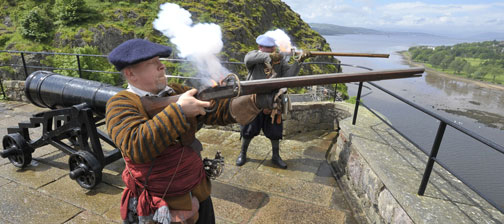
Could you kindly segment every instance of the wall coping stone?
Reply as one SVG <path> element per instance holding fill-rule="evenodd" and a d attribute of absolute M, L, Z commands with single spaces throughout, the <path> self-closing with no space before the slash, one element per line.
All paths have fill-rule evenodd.
<path fill-rule="evenodd" d="M 421 151 L 380 120 L 364 107 L 360 107 L 356 124 L 352 126 L 352 117 L 347 118 L 339 121 L 340 133 L 336 143 L 330 151 L 329 158 L 333 167 L 340 172 L 341 180 L 345 187 L 352 190 L 351 194 L 355 199 L 359 200 L 360 210 L 364 212 L 371 223 L 502 223 L 504 219 L 504 214 L 493 207 L 459 180 L 439 165 L 435 165 L 424 196 L 417 195 L 428 156 Z M 346 103 L 337 103 L 337 108 L 346 109 L 352 114 L 354 105 Z"/>

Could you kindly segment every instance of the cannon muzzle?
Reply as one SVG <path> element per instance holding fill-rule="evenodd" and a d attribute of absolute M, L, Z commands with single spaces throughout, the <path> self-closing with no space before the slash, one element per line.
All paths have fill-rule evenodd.
<path fill-rule="evenodd" d="M 50 108 L 53 109 L 72 106 L 77 104 L 86 103 L 98 114 L 104 115 L 105 113 L 106 102 L 114 95 L 124 89 L 95 81 L 61 75 L 46 71 L 36 71 L 27 78 L 25 84 L 25 95 L 30 102 L 40 107 Z"/>

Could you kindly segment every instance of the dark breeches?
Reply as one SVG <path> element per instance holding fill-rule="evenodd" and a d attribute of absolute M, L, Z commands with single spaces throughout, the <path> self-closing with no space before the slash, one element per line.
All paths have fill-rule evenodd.
<path fill-rule="evenodd" d="M 259 134 L 262 129 L 265 136 L 272 140 L 277 140 L 282 139 L 283 123 L 277 124 L 276 122 L 272 124 L 271 121 L 272 120 L 270 115 L 261 112 L 253 121 L 246 125 L 241 127 L 241 136 L 244 138 L 251 139 Z"/>

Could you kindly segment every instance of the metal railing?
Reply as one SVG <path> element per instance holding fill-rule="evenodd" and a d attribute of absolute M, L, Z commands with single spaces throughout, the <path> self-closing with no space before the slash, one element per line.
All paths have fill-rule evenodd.
<path fill-rule="evenodd" d="M 424 108 L 379 86 L 372 82 L 367 82 L 371 85 L 393 97 L 430 116 L 436 119 L 440 122 L 434 142 L 430 152 L 429 157 L 418 192 L 419 195 L 424 195 L 435 161 L 461 181 L 472 190 L 478 194 L 493 206 L 504 214 L 504 209 L 491 199 L 477 189 L 468 182 L 451 170 L 443 163 L 436 158 L 439 151 L 439 148 L 445 132 L 446 126 L 450 126 L 501 153 L 504 154 L 504 147 L 497 144 L 461 126 L 451 122 L 447 119 Z M 22 65 L 10 64 L 6 65 L 0 64 L 0 66 L 23 67 L 26 77 L 28 77 L 28 68 L 66 70 L 78 71 L 81 78 L 83 72 L 95 72 L 119 74 L 119 72 L 114 72 L 82 69 L 80 63 L 80 56 L 99 57 L 108 57 L 104 55 L 82 54 L 68 53 L 38 52 L 22 51 L 10 51 L 0 50 L 0 53 L 20 54 L 22 61 Z M 27 65 L 24 56 L 26 54 L 61 55 L 76 56 L 78 69 L 70 68 L 60 68 L 41 66 L 31 66 Z M 363 87 L 363 82 L 360 81 L 357 94 L 352 124 L 355 125 L 358 113 L 358 109 L 361 104 L 381 120 L 388 126 L 398 133 L 408 141 L 425 153 L 426 151 L 420 145 L 416 143 L 402 132 L 396 128 L 366 105 L 360 101 Z M 328 62 L 305 62 L 306 65 L 313 64 L 319 64 L 341 66 L 352 67 L 371 71 L 372 69 L 362 66 L 346 64 L 340 64 Z M 161 59 L 166 61 L 181 62 L 188 62 L 187 60 L 181 59 Z M 220 62 L 224 64 L 244 65 L 244 62 Z M 5 94 L 3 90 L 2 80 L 0 80 L 1 89 L 5 99 Z M 174 76 L 173 77 L 190 79 L 192 77 Z"/>
<path fill-rule="evenodd" d="M 440 161 L 437 157 L 439 150 L 447 125 L 464 134 L 488 146 L 494 150 L 504 155 L 504 147 L 469 130 L 457 124 L 402 97 L 372 82 L 368 82 L 369 84 L 408 105 L 434 118 L 440 122 L 432 147 L 428 156 L 428 160 L 425 169 L 420 186 L 419 185 L 418 195 L 423 196 L 430 178 L 435 162 L 448 171 L 458 179 L 488 202 L 498 210 L 504 214 L 504 208 L 498 204 L 492 199 L 484 194 L 462 177 L 452 170 L 444 163 Z M 352 123 L 355 126 L 357 117 L 359 105 L 361 104 L 388 126 L 398 133 L 408 141 L 423 152 L 428 152 L 425 149 L 415 142 L 405 134 L 399 130 L 369 107 L 360 101 L 363 87 L 363 82 L 359 82 L 356 99 L 356 101 Z M 372 69 L 360 66 L 358 67 L 371 71 Z"/>

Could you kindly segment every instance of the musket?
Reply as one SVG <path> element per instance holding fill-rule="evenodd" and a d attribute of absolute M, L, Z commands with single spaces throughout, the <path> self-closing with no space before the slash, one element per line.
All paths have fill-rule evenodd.
<path fill-rule="evenodd" d="M 281 88 L 286 88 L 301 87 L 317 85 L 324 85 L 338 83 L 373 81 L 414 77 L 420 77 L 425 68 L 410 68 L 408 69 L 375 71 L 354 73 L 337 73 L 314 75 L 267 79 L 244 81 L 240 81 L 232 77 L 236 77 L 236 75 L 229 76 L 222 81 L 220 85 L 209 87 L 198 92 L 196 96 L 197 99 L 205 101 L 216 99 L 230 98 L 243 95 L 266 93 L 270 93 Z M 153 116 L 162 110 L 171 103 L 176 102 L 179 95 L 166 97 L 142 97 L 142 103 L 148 114 Z"/>
<path fill-rule="evenodd" d="M 336 56 L 355 57 L 368 57 L 385 58 L 389 58 L 389 54 L 385 54 L 365 53 L 351 53 L 333 52 L 313 51 L 296 51 L 292 48 L 292 56 L 297 57 L 295 56 L 300 56 L 303 54 L 305 54 L 310 57 L 319 56 Z"/>

